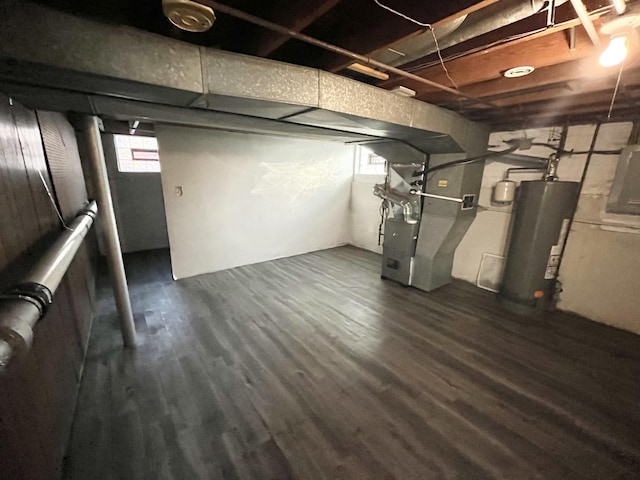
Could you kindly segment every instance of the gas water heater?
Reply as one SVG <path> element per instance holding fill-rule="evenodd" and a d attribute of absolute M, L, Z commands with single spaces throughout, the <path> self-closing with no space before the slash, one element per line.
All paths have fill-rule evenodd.
<path fill-rule="evenodd" d="M 559 266 L 570 225 L 577 203 L 580 184 L 576 182 L 545 180 L 521 182 L 517 195 L 502 286 L 499 293 L 499 299 L 506 306 L 524 313 L 547 310 L 553 307 Z"/>

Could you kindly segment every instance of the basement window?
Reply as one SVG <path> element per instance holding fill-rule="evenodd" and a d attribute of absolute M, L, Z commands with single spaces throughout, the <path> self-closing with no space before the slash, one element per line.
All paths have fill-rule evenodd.
<path fill-rule="evenodd" d="M 355 174 L 372 175 L 385 175 L 386 171 L 386 159 L 376 154 L 364 147 L 358 146 L 356 154 Z"/>
<path fill-rule="evenodd" d="M 149 137 L 115 134 L 114 139 L 118 170 L 119 172 L 132 173 L 156 173 L 160 172 L 160 165 L 157 140 L 153 137 Z"/>

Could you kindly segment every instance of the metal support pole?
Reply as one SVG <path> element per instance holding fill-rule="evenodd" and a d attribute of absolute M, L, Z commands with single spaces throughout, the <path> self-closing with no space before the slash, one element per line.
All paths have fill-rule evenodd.
<path fill-rule="evenodd" d="M 112 278 L 114 292 L 124 346 L 130 348 L 136 348 L 136 334 L 122 255 L 106 165 L 97 118 L 93 116 L 83 116 L 79 119 L 88 152 L 88 162 L 90 166 L 95 189 L 96 199 L 101 212 L 100 218 L 102 229 L 102 234 L 108 262 Z"/>

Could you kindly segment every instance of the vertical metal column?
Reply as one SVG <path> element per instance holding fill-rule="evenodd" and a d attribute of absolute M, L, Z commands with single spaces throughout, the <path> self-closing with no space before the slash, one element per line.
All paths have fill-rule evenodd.
<path fill-rule="evenodd" d="M 109 267 L 111 273 L 115 298 L 124 346 L 128 348 L 136 348 L 136 334 L 120 244 L 115 215 L 109 183 L 107 170 L 97 118 L 93 116 L 82 116 L 80 120 L 88 154 L 88 162 L 92 170 L 91 175 L 93 179 L 99 208 L 101 212 L 99 218 L 101 222 L 103 239 L 106 250 Z"/>

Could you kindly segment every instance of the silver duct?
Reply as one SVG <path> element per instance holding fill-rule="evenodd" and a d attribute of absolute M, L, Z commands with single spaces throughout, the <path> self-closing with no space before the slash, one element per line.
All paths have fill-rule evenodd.
<path fill-rule="evenodd" d="M 386 188 L 384 184 L 376 184 L 373 188 L 373 194 L 378 197 L 402 208 L 404 220 L 407 224 L 417 224 L 419 213 L 419 205 L 415 199 L 409 194 L 398 192 L 390 188 Z"/>
<path fill-rule="evenodd" d="M 458 44 L 527 18 L 542 11 L 547 2 L 526 0 L 502 0 L 468 15 L 462 19 L 456 19 L 433 29 L 437 38 L 440 49 L 444 50 Z M 427 31 L 419 35 L 393 46 L 393 50 L 401 52 L 402 57 L 386 50 L 373 57 L 397 67 L 436 52 L 436 48 L 431 31 Z M 554 5 L 559 6 L 568 0 L 557 0 Z"/>
<path fill-rule="evenodd" d="M 3 91 L 33 108 L 111 116 L 128 120 L 159 121 L 161 117 L 172 123 L 180 121 L 247 125 L 265 131 L 274 129 L 303 132 L 319 127 L 333 134 L 340 141 L 344 134 L 397 139 L 430 153 L 470 152 L 475 155 L 478 138 L 485 138 L 487 127 L 470 121 L 455 113 L 414 99 L 400 97 L 388 91 L 323 71 L 196 46 L 127 27 L 117 27 L 56 11 L 27 0 L 22 0 L 6 10 L 0 9 L 0 44 L 0 83 Z M 229 114 L 238 115 L 237 122 Z M 107 51 L 100 45 L 110 45 Z"/>

